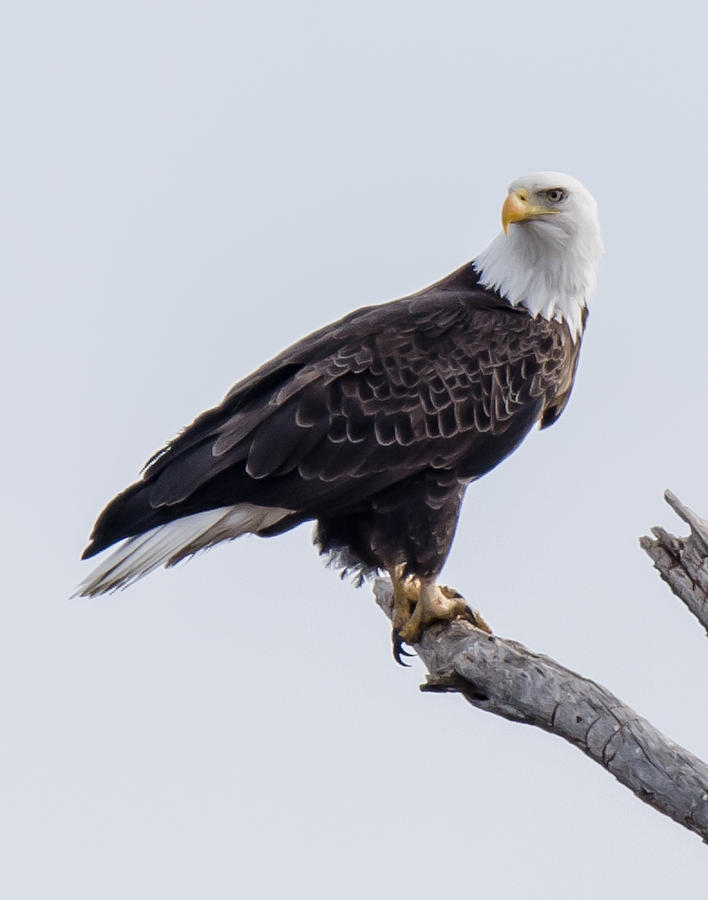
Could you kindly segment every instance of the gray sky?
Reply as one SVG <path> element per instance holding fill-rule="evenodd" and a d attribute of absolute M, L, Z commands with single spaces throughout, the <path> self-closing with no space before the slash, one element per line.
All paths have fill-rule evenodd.
<path fill-rule="evenodd" d="M 701 630 L 661 583 L 635 542 L 656 521 L 681 529 L 660 497 L 665 486 L 707 514 L 705 387 L 707 333 L 704 14 L 678 1 L 659 14 L 627 4 L 417 2 L 298 3 L 27 3 L 6 7 L 1 34 L 3 354 L 4 582 L 0 628 L 0 840 L 2 896 L 16 898 L 336 898 L 466 895 L 689 897 L 706 888 L 707 852 L 695 837 L 642 804 L 581 754 L 550 736 L 470 710 L 457 698 L 420 695 L 421 667 L 403 671 L 391 659 L 387 624 L 370 598 L 321 567 L 305 527 L 276 540 L 243 539 L 100 601 L 66 599 L 89 568 L 77 560 L 96 514 L 161 444 L 260 362 L 300 336 L 355 307 L 415 291 L 470 258 L 495 235 L 508 181 L 537 168 L 567 171 L 582 179 L 598 198 L 607 248 L 572 401 L 558 425 L 532 438 L 498 470 L 470 489 L 445 578 L 478 606 L 500 634 L 511 636 L 602 682 L 697 755 L 708 758 L 708 654 Z"/>

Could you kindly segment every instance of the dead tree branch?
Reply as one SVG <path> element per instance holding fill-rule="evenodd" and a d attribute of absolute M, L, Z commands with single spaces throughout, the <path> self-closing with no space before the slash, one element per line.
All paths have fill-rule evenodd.
<path fill-rule="evenodd" d="M 659 527 L 651 528 L 654 538 L 647 536 L 640 538 L 640 545 L 652 559 L 656 568 L 673 593 L 680 598 L 708 632 L 708 523 L 689 508 L 683 505 L 673 493 L 667 490 L 664 495 L 667 502 L 690 527 L 691 534 L 684 538 L 678 538 Z"/>
<path fill-rule="evenodd" d="M 612 774 L 642 800 L 708 841 L 708 765 L 670 740 L 605 688 L 562 666 L 551 658 L 534 653 L 519 643 L 480 631 L 464 620 L 430 625 L 414 648 L 430 672 L 422 691 L 459 693 L 475 707 L 511 720 L 536 726 L 566 739 Z M 390 582 L 383 578 L 376 581 L 374 591 L 378 605 L 391 618 L 392 595 Z"/>

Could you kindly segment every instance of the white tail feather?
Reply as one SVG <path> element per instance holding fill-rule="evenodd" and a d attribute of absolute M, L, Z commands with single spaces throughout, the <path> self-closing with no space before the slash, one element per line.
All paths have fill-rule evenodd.
<path fill-rule="evenodd" d="M 290 509 L 263 507 L 245 503 L 189 515 L 125 540 L 98 565 L 78 587 L 74 596 L 95 596 L 124 588 L 161 565 L 170 566 L 191 555 L 222 541 L 231 540 L 245 533 L 256 533 L 273 525 L 291 513 Z"/>

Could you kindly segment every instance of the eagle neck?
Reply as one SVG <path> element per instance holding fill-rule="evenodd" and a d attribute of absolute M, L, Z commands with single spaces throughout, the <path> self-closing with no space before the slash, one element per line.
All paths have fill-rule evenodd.
<path fill-rule="evenodd" d="M 540 222 L 535 229 L 512 227 L 508 237 L 500 233 L 473 262 L 481 285 L 496 292 L 514 306 L 523 306 L 533 318 L 540 316 L 547 319 L 566 323 L 574 343 L 582 333 L 587 300 L 595 288 L 597 262 L 602 246 L 584 248 L 579 241 L 564 235 L 561 241 Z"/>

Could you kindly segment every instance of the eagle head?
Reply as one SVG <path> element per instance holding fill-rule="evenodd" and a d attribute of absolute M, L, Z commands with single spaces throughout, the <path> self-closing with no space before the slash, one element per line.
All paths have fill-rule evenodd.
<path fill-rule="evenodd" d="M 516 179 L 511 185 L 502 207 L 502 232 L 474 261 L 484 286 L 496 291 L 515 306 L 522 305 L 533 315 L 566 322 L 575 340 L 582 330 L 583 313 L 596 284 L 598 261 L 604 252 L 595 198 L 579 181 L 571 176 L 555 172 L 539 172 Z"/>

